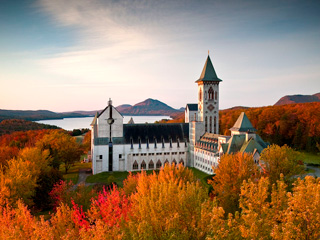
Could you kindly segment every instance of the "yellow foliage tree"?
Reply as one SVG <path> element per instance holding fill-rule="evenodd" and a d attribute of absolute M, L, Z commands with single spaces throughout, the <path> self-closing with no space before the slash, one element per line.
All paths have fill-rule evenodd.
<path fill-rule="evenodd" d="M 215 175 L 212 180 L 209 180 L 209 184 L 211 184 L 213 188 L 213 193 L 216 197 L 220 205 L 222 206 L 226 213 L 232 213 L 236 212 L 239 208 L 239 198 L 241 190 L 240 190 L 242 182 L 249 179 L 255 179 L 260 177 L 259 170 L 257 166 L 254 162 L 253 158 L 251 154 L 243 153 L 239 153 L 233 154 L 227 154 L 221 157 L 220 161 L 218 166 L 214 168 Z"/>
<path fill-rule="evenodd" d="M 23 148 L 19 153 L 17 158 L 14 158 L 8 161 L 8 165 L 0 170 L 0 183 L 1 187 L 0 194 L 0 204 L 4 204 L 6 202 L 13 204 L 19 199 L 22 199 L 24 203 L 30 206 L 34 203 L 32 199 L 35 193 L 35 189 L 37 186 L 37 182 L 40 172 L 47 169 L 50 159 L 48 151 L 42 151 L 36 148 Z"/>
<path fill-rule="evenodd" d="M 308 175 L 304 180 L 298 179 L 294 184 L 293 192 L 288 194 L 288 206 L 283 212 L 283 219 L 282 224 L 278 226 L 272 234 L 275 239 L 292 239 L 293 236 L 295 240 L 296 239 L 302 239 L 315 240 L 320 238 L 320 179 L 318 178 L 316 179 Z"/>
<path fill-rule="evenodd" d="M 83 152 L 81 148 L 79 143 L 77 143 L 76 139 L 64 131 L 60 130 L 56 130 L 54 131 L 50 131 L 50 133 L 45 135 L 38 143 L 37 141 L 37 146 L 41 149 L 50 149 L 54 159 L 57 159 L 59 163 L 64 163 L 65 172 L 68 173 L 67 172 L 70 168 L 75 162 L 80 160 L 80 157 Z"/>
<path fill-rule="evenodd" d="M 177 168 L 173 165 L 167 165 L 157 174 L 147 175 L 143 171 L 138 178 L 137 191 L 131 196 L 132 208 L 132 217 L 129 223 L 129 228 L 130 236 L 134 239 L 173 239 L 177 238 L 184 239 L 199 239 L 204 238 L 208 224 L 203 224 L 201 220 L 201 214 L 204 209 L 202 204 L 208 199 L 206 190 L 202 188 L 198 181 L 192 181 L 192 173 L 181 165 Z"/>
<path fill-rule="evenodd" d="M 304 167 L 302 163 L 300 154 L 289 147 L 285 145 L 281 147 L 277 145 L 271 145 L 262 151 L 260 158 L 260 161 L 270 180 L 271 184 L 273 184 L 280 180 L 280 175 L 283 174 L 285 182 L 288 184 L 294 181 L 293 176 L 301 174 L 304 172 Z"/>

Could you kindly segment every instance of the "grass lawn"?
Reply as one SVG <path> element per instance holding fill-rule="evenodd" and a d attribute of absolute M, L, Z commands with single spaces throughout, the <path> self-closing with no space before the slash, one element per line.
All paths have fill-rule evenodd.
<path fill-rule="evenodd" d="M 110 176 L 113 176 L 117 185 L 122 187 L 123 185 L 123 180 L 125 180 L 129 174 L 129 172 L 103 172 L 101 173 L 89 176 L 86 180 L 87 183 L 104 183 L 108 184 L 109 182 L 108 180 Z"/>
<path fill-rule="evenodd" d="M 301 152 L 302 154 L 303 162 L 307 164 L 309 163 L 314 164 L 319 164 L 320 166 L 320 155 L 313 153 L 305 152 Z"/>
<path fill-rule="evenodd" d="M 78 143 L 82 144 L 84 137 L 84 135 L 79 135 L 81 136 L 74 136 L 74 137 Z"/>
<path fill-rule="evenodd" d="M 89 163 L 85 163 L 77 162 L 69 169 L 67 174 L 65 174 L 65 171 L 64 164 L 61 164 L 60 166 L 60 170 L 63 174 L 64 179 L 68 181 L 71 180 L 75 185 L 78 181 L 79 175 L 79 169 L 86 168 L 91 168 L 91 162 Z"/>
<path fill-rule="evenodd" d="M 110 176 L 113 176 L 117 185 L 121 187 L 123 186 L 123 182 L 127 177 L 129 174 L 129 172 L 103 172 L 98 174 L 87 177 L 86 182 L 89 183 L 104 183 L 109 184 L 108 180 Z M 198 169 L 194 168 L 188 167 L 193 173 L 197 179 L 199 179 L 201 182 L 205 187 L 209 187 L 209 186 L 206 181 L 206 178 L 210 175 L 200 171 Z M 145 172 L 148 174 L 152 174 L 154 170 L 149 170 Z M 141 171 L 134 171 L 136 172 L 131 173 L 135 174 Z"/>
<path fill-rule="evenodd" d="M 207 179 L 209 176 L 213 176 L 211 175 L 210 175 L 199 170 L 193 167 L 188 167 L 188 169 L 192 170 L 193 173 L 196 178 L 200 180 L 204 187 L 205 187 L 209 188 L 211 186 L 207 183 Z"/>

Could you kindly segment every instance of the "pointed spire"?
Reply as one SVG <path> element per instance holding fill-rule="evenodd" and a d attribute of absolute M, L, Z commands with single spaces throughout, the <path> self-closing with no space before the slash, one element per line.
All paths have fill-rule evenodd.
<path fill-rule="evenodd" d="M 255 132 L 257 131 L 252 125 L 250 121 L 244 112 L 242 112 L 234 125 L 230 130 L 232 131 L 247 132 Z"/>
<path fill-rule="evenodd" d="M 98 112 L 96 112 L 95 116 L 91 124 L 90 125 L 92 126 L 97 124 Z"/>
<path fill-rule="evenodd" d="M 134 124 L 134 121 L 132 117 L 131 117 L 128 123 L 129 124 Z"/>
<path fill-rule="evenodd" d="M 222 81 L 222 80 L 218 78 L 214 68 L 211 61 L 209 54 L 209 50 L 208 52 L 208 56 L 203 69 L 200 78 L 195 82 L 204 81 L 218 81 L 218 82 Z"/>

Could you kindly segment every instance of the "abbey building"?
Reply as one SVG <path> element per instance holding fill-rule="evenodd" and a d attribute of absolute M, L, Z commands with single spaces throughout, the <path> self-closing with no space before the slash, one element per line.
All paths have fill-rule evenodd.
<path fill-rule="evenodd" d="M 261 151 L 268 145 L 254 132 L 256 132 L 246 115 L 242 112 L 231 131 L 231 136 L 227 136 L 219 135 L 219 85 L 222 80 L 218 78 L 211 61 L 210 57 L 208 56 L 199 79 L 197 80 L 198 104 L 187 104 L 185 111 L 185 123 L 159 124 L 134 124 L 133 120 L 126 124 L 123 123 L 123 117 L 112 104 L 110 99 L 108 105 L 103 111 L 95 116 L 91 124 L 92 135 L 91 144 L 91 150 L 93 174 L 108 171 L 123 171 L 150 170 L 159 169 L 167 163 L 182 164 L 186 166 L 194 167 L 209 174 L 213 173 L 212 166 L 217 166 L 220 156 L 226 153 L 233 153 L 239 151 L 252 153 L 256 162 L 258 163 Z"/>

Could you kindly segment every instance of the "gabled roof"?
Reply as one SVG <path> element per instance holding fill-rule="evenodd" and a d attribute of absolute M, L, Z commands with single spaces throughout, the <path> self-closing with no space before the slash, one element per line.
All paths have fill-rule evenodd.
<path fill-rule="evenodd" d="M 221 145 L 223 153 L 227 153 L 228 147 L 228 143 L 222 143 Z"/>
<path fill-rule="evenodd" d="M 195 82 L 206 81 L 218 81 L 218 82 L 222 81 L 222 80 L 218 78 L 214 68 L 211 61 L 209 54 L 208 56 L 203 69 L 200 78 Z"/>
<path fill-rule="evenodd" d="M 244 134 L 239 134 L 241 135 L 233 135 L 228 142 L 228 147 L 227 152 L 228 154 L 232 153 L 236 153 L 236 152 L 240 151 L 241 148 L 245 142 L 246 138 Z"/>
<path fill-rule="evenodd" d="M 254 139 L 252 138 L 248 141 L 241 147 L 240 152 L 252 153 L 256 151 L 255 150 L 260 154 L 264 148 L 265 147 L 263 147 Z"/>
<path fill-rule="evenodd" d="M 257 131 L 252 125 L 250 121 L 244 112 L 242 112 L 234 125 L 230 130 L 232 131 L 247 132 L 255 132 Z"/>
<path fill-rule="evenodd" d="M 187 104 L 186 107 L 187 109 L 188 107 L 189 111 L 198 111 L 198 104 Z"/>
<path fill-rule="evenodd" d="M 110 106 L 116 111 L 123 117 L 123 116 L 113 105 L 109 105 L 99 113 L 97 117 L 98 119 L 109 107 Z"/>

